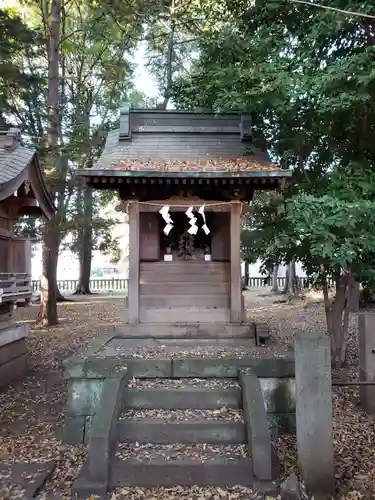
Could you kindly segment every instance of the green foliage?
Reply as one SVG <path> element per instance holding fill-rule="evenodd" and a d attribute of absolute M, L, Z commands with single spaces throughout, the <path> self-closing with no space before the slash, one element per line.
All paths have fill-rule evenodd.
<path fill-rule="evenodd" d="M 252 204 L 252 214 L 242 235 L 243 255 L 251 262 L 260 257 L 266 258 L 264 268 L 270 271 L 274 262 L 287 263 L 294 257 L 301 261 L 309 273 L 320 273 L 322 264 L 328 273 L 337 273 L 337 269 L 350 269 L 363 279 L 370 275 L 373 261 L 373 228 L 368 216 L 371 212 L 375 185 L 374 173 L 375 157 L 374 127 L 375 119 L 375 81 L 373 33 L 371 20 L 277 0 L 269 2 L 228 1 L 226 14 L 211 23 L 212 29 L 200 40 L 200 57 L 192 69 L 175 80 L 172 95 L 178 106 L 192 109 L 209 108 L 216 110 L 243 109 L 253 114 L 256 146 L 267 149 L 278 165 L 294 169 L 292 184 L 283 191 L 285 201 L 274 204 L 268 196 L 256 197 Z M 356 0 L 350 6 L 352 10 L 371 13 L 373 3 Z M 342 7 L 339 0 L 333 0 L 329 6 Z"/>

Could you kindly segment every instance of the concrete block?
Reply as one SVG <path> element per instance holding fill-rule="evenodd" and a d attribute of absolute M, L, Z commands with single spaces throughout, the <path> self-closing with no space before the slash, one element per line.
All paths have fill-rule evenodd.
<path fill-rule="evenodd" d="M 174 442 L 187 444 L 196 443 L 219 444 L 242 444 L 246 442 L 245 425 L 241 422 L 212 420 L 199 422 L 170 422 L 150 420 L 144 420 L 140 421 L 132 420 L 120 420 L 117 426 L 117 435 L 120 442 L 138 442 L 144 444 L 150 443 L 157 444 L 167 444 Z"/>
<path fill-rule="evenodd" d="M 298 458 L 301 474 L 309 494 L 318 496 L 323 494 L 333 495 L 335 486 L 334 475 L 333 447 L 332 434 L 332 409 L 331 352 L 330 339 L 328 335 L 300 333 L 295 338 L 296 403 L 296 421 Z"/>
<path fill-rule="evenodd" d="M 263 397 L 259 380 L 255 374 L 251 369 L 244 369 L 239 371 L 239 378 L 243 393 L 243 400 L 244 414 L 247 430 L 247 438 L 250 456 L 252 457 L 253 469 L 253 474 L 257 479 L 267 481 L 272 480 L 272 448 L 269 427 Z"/>
<path fill-rule="evenodd" d="M 358 319 L 359 341 L 359 357 L 360 379 L 362 381 L 375 381 L 375 314 L 366 313 L 360 315 Z M 360 386 L 360 403 L 362 408 L 369 414 L 375 414 L 375 385 L 369 385 L 367 386 Z"/>

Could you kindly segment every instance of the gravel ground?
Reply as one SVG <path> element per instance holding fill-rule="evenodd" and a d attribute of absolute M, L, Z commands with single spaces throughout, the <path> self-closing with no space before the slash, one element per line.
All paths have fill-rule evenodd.
<path fill-rule="evenodd" d="M 185 388 L 198 388 L 219 389 L 238 388 L 240 387 L 238 381 L 234 379 L 215 379 L 211 378 L 203 379 L 198 378 L 184 379 L 163 379 L 159 378 L 153 379 L 136 379 L 134 378 L 129 381 L 128 387 L 149 389 L 156 388 L 174 389 Z"/>
<path fill-rule="evenodd" d="M 9 463 L 22 461 L 43 463 L 53 460 L 57 463 L 52 481 L 41 498 L 55 499 L 55 491 L 62 493 L 64 499 L 70 499 L 69 488 L 86 458 L 86 447 L 64 445 L 55 437 L 63 419 L 63 412 L 66 402 L 67 392 L 62 373 L 61 361 L 73 353 L 89 344 L 96 337 L 120 321 L 121 301 L 117 299 L 106 300 L 102 298 L 91 298 L 90 302 L 81 300 L 76 302 L 59 304 L 60 326 L 47 329 L 32 329 L 27 342 L 33 369 L 27 377 L 2 390 L 0 394 L 0 462 Z M 20 320 L 29 322 L 32 328 L 38 311 L 37 305 L 17 310 L 16 317 Z"/>
<path fill-rule="evenodd" d="M 175 460 L 183 457 L 198 460 L 202 462 L 214 459 L 218 457 L 226 457 L 229 459 L 248 458 L 247 445 L 217 445 L 201 444 L 189 445 L 178 443 L 164 445 L 146 444 L 146 445 L 119 443 L 116 453 L 116 457 L 121 459 L 132 458 L 141 460 L 148 459 L 154 459 L 161 458 L 167 460 Z"/>
<path fill-rule="evenodd" d="M 70 499 L 69 488 L 85 458 L 85 447 L 64 446 L 56 437 L 56 432 L 62 421 L 62 414 L 66 400 L 66 389 L 61 370 L 61 360 L 85 346 L 97 336 L 119 322 L 123 299 L 98 297 L 85 302 L 58 305 L 62 324 L 56 328 L 33 330 L 28 342 L 32 360 L 35 367 L 32 373 L 23 380 L 0 392 L 0 461 L 10 463 L 20 461 L 48 462 L 52 459 L 58 463 L 52 479 L 40 499 L 58 498 Z M 358 389 L 336 389 L 333 397 L 336 474 L 340 500 L 375 499 L 375 450 L 374 419 L 358 409 Z M 262 297 L 253 293 L 248 293 L 246 299 L 250 317 L 270 324 L 274 344 L 289 345 L 295 332 L 302 329 L 313 331 L 325 330 L 324 308 L 319 304 L 291 303 L 274 303 L 275 296 Z M 177 487 L 165 489 L 122 488 L 115 491 L 109 498 L 128 500 L 178 500 L 231 499 L 248 500 L 257 496 L 249 489 L 191 488 Z M 349 325 L 351 337 L 349 346 L 348 367 L 336 376 L 355 378 L 358 374 L 358 346 L 356 320 L 354 315 Z M 294 439 L 290 437 L 278 438 L 275 444 L 285 475 L 296 468 Z M 39 308 L 31 307 L 20 310 L 20 318 L 32 322 Z"/>
<path fill-rule="evenodd" d="M 226 408 L 224 406 L 223 408 L 214 410 L 199 409 L 173 410 L 152 409 L 136 410 L 128 410 L 122 413 L 120 419 L 142 420 L 147 419 L 159 419 L 168 422 L 179 421 L 177 422 L 196 421 L 200 421 L 205 419 L 212 420 L 227 420 L 239 422 L 244 422 L 243 414 L 243 410 Z"/>

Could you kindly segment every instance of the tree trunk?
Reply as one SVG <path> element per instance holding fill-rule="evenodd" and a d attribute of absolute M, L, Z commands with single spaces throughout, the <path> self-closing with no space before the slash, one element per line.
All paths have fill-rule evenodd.
<path fill-rule="evenodd" d="M 61 21 L 61 0 L 51 0 L 51 9 L 47 51 L 48 55 L 48 129 L 46 145 L 48 166 L 55 174 L 54 179 L 52 179 L 53 191 L 56 192 L 56 185 L 59 157 L 59 79 L 59 52 Z M 42 260 L 41 295 L 41 303 L 37 323 L 43 325 L 56 325 L 58 321 L 56 297 L 57 295 L 57 267 L 59 244 L 58 221 L 58 214 L 56 214 L 53 220 L 46 223 L 43 237 Z"/>
<path fill-rule="evenodd" d="M 350 292 L 352 281 L 352 277 L 349 273 L 349 275 L 338 276 L 336 284 L 336 295 L 333 301 L 329 301 L 327 280 L 323 280 L 323 290 L 328 334 L 330 335 L 331 341 L 331 357 L 332 363 L 336 368 L 340 368 L 345 364 L 349 338 L 349 312 Z"/>
<path fill-rule="evenodd" d="M 296 274 L 296 270 L 295 259 L 293 258 L 291 262 L 288 265 L 286 271 L 285 283 L 284 288 L 282 293 L 285 294 L 292 296 L 296 295 L 299 289 L 299 287 L 298 280 Z"/>
<path fill-rule="evenodd" d="M 272 287 L 272 292 L 277 293 L 279 292 L 278 283 L 278 276 L 279 264 L 275 263 L 273 268 Z"/>
<path fill-rule="evenodd" d="M 358 281 L 353 281 L 353 282 L 350 287 L 350 289 L 348 301 L 349 312 L 351 313 L 355 313 L 359 311 L 360 293 L 360 286 Z"/>
<path fill-rule="evenodd" d="M 53 225 L 54 220 L 46 223 L 42 243 L 42 272 L 40 290 L 40 307 L 36 322 L 39 326 L 50 326 L 57 325 L 58 321 L 57 308 L 57 268 L 59 241 L 59 235 Z"/>
<path fill-rule="evenodd" d="M 93 210 L 92 203 L 93 203 L 92 196 L 92 190 L 91 186 L 86 185 L 84 189 L 83 210 L 83 217 L 82 219 L 83 223 L 82 234 L 79 230 L 79 254 L 80 272 L 77 287 L 74 293 L 76 295 L 80 295 L 91 294 L 90 285 L 92 254 L 92 214 Z"/>
<path fill-rule="evenodd" d="M 244 263 L 244 277 L 243 288 L 246 289 L 249 285 L 249 264 L 246 260 Z"/>

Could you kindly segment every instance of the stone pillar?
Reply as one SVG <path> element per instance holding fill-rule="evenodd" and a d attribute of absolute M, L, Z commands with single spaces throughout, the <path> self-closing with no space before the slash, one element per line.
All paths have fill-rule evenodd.
<path fill-rule="evenodd" d="M 231 308 L 230 312 L 231 322 L 241 322 L 242 318 L 242 310 L 241 299 L 242 295 L 241 284 L 241 274 L 240 251 L 240 227 L 241 205 L 240 201 L 231 205 L 230 222 L 230 298 Z"/>
<path fill-rule="evenodd" d="M 303 333 L 298 333 L 295 340 L 295 371 L 296 393 L 296 415 L 297 447 L 299 467 L 308 492 L 312 495 L 332 495 L 334 491 L 334 469 L 332 427 L 332 392 L 331 369 L 330 338 L 326 335 L 314 335 Z"/>
<path fill-rule="evenodd" d="M 368 313 L 359 315 L 358 319 L 359 341 L 359 357 L 360 379 L 362 381 L 375 381 L 375 314 Z M 368 414 L 375 414 L 375 385 L 370 385 L 366 386 L 360 386 L 360 405 Z"/>
<path fill-rule="evenodd" d="M 140 236 L 139 231 L 140 227 L 139 220 L 139 204 L 130 202 L 129 205 L 129 274 L 128 297 L 128 323 L 131 325 L 136 325 L 139 321 L 139 246 Z"/>

